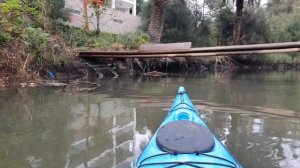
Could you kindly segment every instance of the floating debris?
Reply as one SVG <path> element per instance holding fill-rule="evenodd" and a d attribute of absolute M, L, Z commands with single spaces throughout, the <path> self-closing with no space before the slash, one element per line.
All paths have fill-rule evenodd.
<path fill-rule="evenodd" d="M 145 73 L 144 73 L 141 75 L 147 76 L 158 77 L 165 76 L 168 74 L 166 73 L 165 73 L 157 71 L 153 71 Z"/>

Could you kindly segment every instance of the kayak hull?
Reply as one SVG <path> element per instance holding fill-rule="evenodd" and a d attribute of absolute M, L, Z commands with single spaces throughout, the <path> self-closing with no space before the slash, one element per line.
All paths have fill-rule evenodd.
<path fill-rule="evenodd" d="M 221 142 L 211 133 L 213 135 L 214 145 L 212 149 L 208 152 L 204 153 L 194 153 L 190 154 L 186 153 L 169 153 L 162 150 L 158 145 L 156 140 L 158 131 L 156 132 L 148 143 L 138 159 L 136 165 L 137 168 L 144 167 L 162 168 L 169 167 L 187 168 L 194 167 L 217 168 L 221 168 L 230 167 L 239 168 L 241 167 L 234 157 L 230 154 Z M 174 101 L 168 114 L 158 129 L 158 130 L 162 127 L 171 122 L 175 122 L 181 120 L 188 120 L 196 123 L 204 127 L 208 128 L 202 119 L 188 96 L 188 95 L 183 87 L 180 87 Z"/>

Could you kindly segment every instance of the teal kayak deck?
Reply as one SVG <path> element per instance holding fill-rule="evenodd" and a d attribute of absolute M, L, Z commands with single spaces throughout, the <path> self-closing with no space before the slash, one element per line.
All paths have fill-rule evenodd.
<path fill-rule="evenodd" d="M 184 168 L 189 168 L 193 167 L 200 168 L 239 168 L 241 167 L 234 157 L 230 154 L 222 143 L 211 133 L 213 135 L 214 145 L 212 149 L 208 152 L 204 153 L 170 153 L 166 152 L 159 147 L 157 143 L 157 130 L 156 132 L 148 143 L 147 145 L 138 159 L 136 165 L 137 168 L 151 168 L 149 167 L 158 168 L 165 168 L 169 167 Z M 199 124 L 204 127 L 208 128 L 202 119 L 188 96 L 188 95 L 183 87 L 179 87 L 178 92 L 168 114 L 158 129 L 158 130 L 162 127 L 171 122 L 175 122 L 179 120 L 188 120 Z"/>

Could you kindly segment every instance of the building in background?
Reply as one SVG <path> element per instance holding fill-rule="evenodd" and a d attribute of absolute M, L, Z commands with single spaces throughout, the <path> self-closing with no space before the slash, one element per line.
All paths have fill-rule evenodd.
<path fill-rule="evenodd" d="M 100 31 L 113 33 L 122 34 L 130 32 L 133 32 L 137 30 L 141 24 L 141 18 L 136 15 L 136 0 L 110 0 L 107 9 L 102 15 L 100 19 Z M 69 25 L 77 27 L 83 27 L 84 23 L 83 12 L 83 4 L 82 0 L 65 0 L 65 8 L 69 11 L 70 15 L 70 20 Z M 94 10 L 91 8 L 88 9 L 89 25 L 90 30 L 96 30 L 96 18 L 94 14 Z"/>

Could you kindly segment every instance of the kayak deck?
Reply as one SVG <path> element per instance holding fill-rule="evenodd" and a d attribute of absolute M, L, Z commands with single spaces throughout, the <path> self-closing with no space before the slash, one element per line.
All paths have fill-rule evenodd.
<path fill-rule="evenodd" d="M 170 167 L 187 168 L 193 167 L 200 168 L 239 168 L 241 167 L 233 156 L 229 153 L 221 142 L 213 135 L 204 122 L 189 98 L 188 95 L 183 87 L 179 87 L 178 92 L 168 114 L 160 126 L 147 145 L 137 161 L 136 167 L 139 168 L 145 167 L 162 168 Z M 193 130 L 190 134 L 184 133 L 185 129 L 190 129 L 184 124 L 191 124 L 192 127 L 196 127 L 200 129 L 207 130 L 211 135 L 213 143 L 208 145 L 203 151 L 196 149 L 203 149 L 192 145 L 203 145 L 210 142 L 205 140 L 208 133 L 205 133 Z M 168 141 L 162 147 L 160 143 L 162 140 Z M 181 129 L 177 126 L 183 125 Z M 184 146 L 186 146 L 190 149 L 185 149 Z M 172 129 L 175 125 L 177 128 Z M 192 134 L 196 135 L 192 138 Z M 159 142 L 159 138 L 163 139 Z M 170 135 L 163 135 L 165 134 L 170 134 Z M 174 141 L 171 141 L 172 137 Z M 184 140 L 180 140 L 181 137 Z M 178 152 L 177 149 L 181 149 Z M 168 130 L 172 131 L 169 133 Z M 166 127 L 169 127 L 167 130 Z"/>

